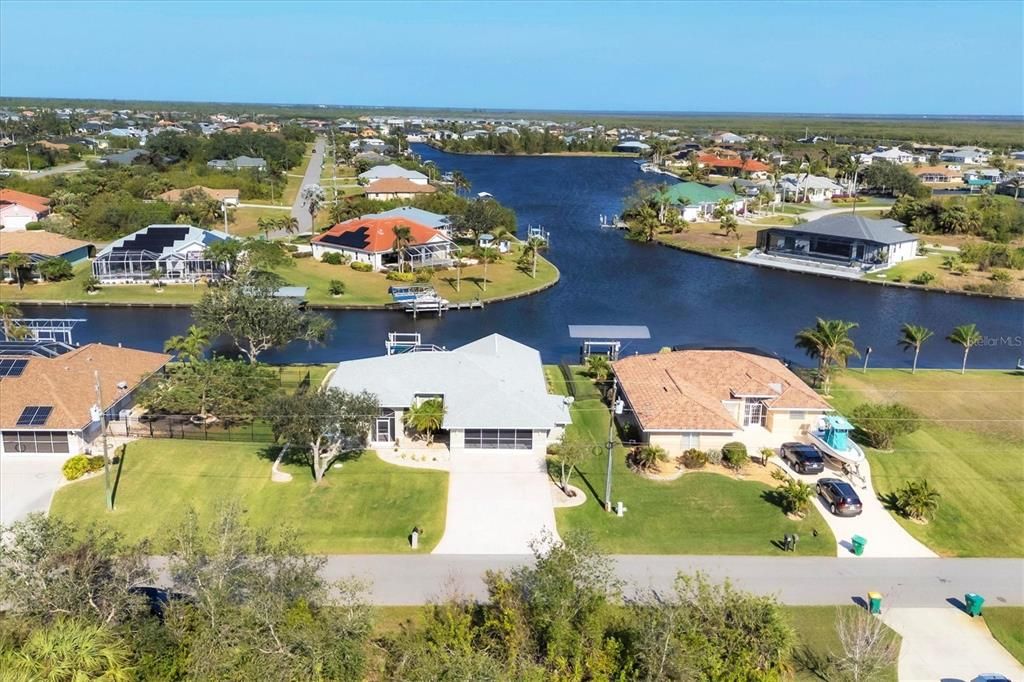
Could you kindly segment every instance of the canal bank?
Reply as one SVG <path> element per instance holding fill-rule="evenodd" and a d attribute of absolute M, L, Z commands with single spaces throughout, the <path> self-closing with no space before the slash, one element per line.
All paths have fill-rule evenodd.
<path fill-rule="evenodd" d="M 562 274 L 558 286 L 481 310 L 453 311 L 439 319 L 383 310 L 323 310 L 335 327 L 326 345 L 299 343 L 265 354 L 267 362 L 330 362 L 382 354 L 387 332 L 420 332 L 425 342 L 452 347 L 498 332 L 539 349 L 545 362 L 554 363 L 578 358 L 578 343 L 568 337 L 568 324 L 640 324 L 649 326 L 652 339 L 626 343 L 623 353 L 654 352 L 664 346 L 755 346 L 804 365 L 810 361 L 793 347 L 794 335 L 819 317 L 847 319 L 860 325 L 851 333 L 859 349 L 872 346 L 871 366 L 909 367 L 912 356 L 896 346 L 902 324 L 909 322 L 931 328 L 936 334 L 921 353 L 920 367 L 959 368 L 961 348 L 942 339 L 958 324 L 976 323 L 986 340 L 971 352 L 969 367 L 1010 368 L 1023 352 L 1024 302 L 961 296 L 945 296 L 905 288 L 854 286 L 850 282 L 789 273 L 625 240 L 617 229 L 598 227 L 599 215 L 620 215 L 624 199 L 641 176 L 631 159 L 592 157 L 453 156 L 416 144 L 413 149 L 445 172 L 460 169 L 478 191 L 487 191 L 517 211 L 522 237 L 531 223 L 551 231 L 552 247 L 548 257 Z M 75 340 L 119 343 L 158 351 L 167 337 L 184 332 L 192 319 L 187 309 L 29 307 L 24 311 L 31 317 L 84 317 Z"/>

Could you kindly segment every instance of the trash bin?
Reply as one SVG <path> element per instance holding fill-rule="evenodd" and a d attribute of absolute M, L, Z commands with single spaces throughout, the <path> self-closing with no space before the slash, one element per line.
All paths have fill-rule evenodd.
<path fill-rule="evenodd" d="M 857 535 L 853 535 L 851 539 L 853 549 L 853 553 L 857 556 L 862 556 L 867 542 L 867 539 L 861 536 Z"/>
<path fill-rule="evenodd" d="M 967 593 L 965 596 L 965 601 L 967 613 L 972 617 L 979 616 L 982 614 L 982 607 L 985 599 L 980 595 L 975 593 Z"/>
<path fill-rule="evenodd" d="M 868 593 L 869 613 L 874 614 L 880 614 L 881 610 L 882 594 L 873 591 Z"/>

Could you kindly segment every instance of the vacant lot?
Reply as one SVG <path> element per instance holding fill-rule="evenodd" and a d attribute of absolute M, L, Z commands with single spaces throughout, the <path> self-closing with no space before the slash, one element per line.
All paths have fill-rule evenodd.
<path fill-rule="evenodd" d="M 406 537 L 415 524 L 431 530 L 418 550 L 429 553 L 443 533 L 447 495 L 447 473 L 384 464 L 372 451 L 329 471 L 320 486 L 313 483 L 308 467 L 294 462 L 283 467 L 294 479 L 286 483 L 271 483 L 270 470 L 275 450 L 263 444 L 164 440 L 142 440 L 129 444 L 118 479 L 115 512 L 106 512 L 102 476 L 67 485 L 56 493 L 50 512 L 79 522 L 108 524 L 133 540 L 150 539 L 158 543 L 170 528 L 181 521 L 190 506 L 208 521 L 220 504 L 235 500 L 244 506 L 250 524 L 277 530 L 288 529 L 310 553 L 385 553 L 410 551 Z"/>
<path fill-rule="evenodd" d="M 908 370 L 876 370 L 866 373 L 844 372 L 832 390 L 836 407 L 845 413 L 861 402 L 902 402 L 919 412 L 926 420 L 917 432 L 897 438 L 893 453 L 868 450 L 875 488 L 880 495 L 890 494 L 909 480 L 924 478 L 941 493 L 939 511 L 930 523 L 923 525 L 896 516 L 908 531 L 941 555 L 1024 557 L 1024 425 L 1024 375 L 999 371 L 975 371 L 963 376 L 954 371 L 924 370 L 912 376 Z"/>

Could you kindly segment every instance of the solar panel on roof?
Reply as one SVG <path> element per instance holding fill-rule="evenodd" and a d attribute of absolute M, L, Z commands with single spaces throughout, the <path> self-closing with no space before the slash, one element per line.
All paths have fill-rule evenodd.
<path fill-rule="evenodd" d="M 16 423 L 17 426 L 40 426 L 44 425 L 51 413 L 53 408 L 52 406 L 26 406 L 22 412 Z"/>
<path fill-rule="evenodd" d="M 159 254 L 166 248 L 183 239 L 188 235 L 190 227 L 151 227 L 127 240 L 112 250 L 116 251 L 150 251 Z"/>
<path fill-rule="evenodd" d="M 365 249 L 369 243 L 367 227 L 361 227 L 355 230 L 345 232 L 339 235 L 326 234 L 321 237 L 320 241 L 323 243 L 334 244 L 351 248 L 360 249 Z"/>
<path fill-rule="evenodd" d="M 0 359 L 0 378 L 21 376 L 27 364 L 27 360 L 23 359 Z"/>

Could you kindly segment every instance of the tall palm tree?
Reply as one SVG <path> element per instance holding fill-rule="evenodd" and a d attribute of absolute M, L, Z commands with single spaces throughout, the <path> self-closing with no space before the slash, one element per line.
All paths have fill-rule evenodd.
<path fill-rule="evenodd" d="M 270 216 L 260 216 L 257 221 L 258 230 L 263 233 L 265 239 L 270 240 L 270 232 L 277 228 L 277 218 Z"/>
<path fill-rule="evenodd" d="M 411 406 L 406 412 L 404 418 L 405 423 L 417 431 L 424 433 L 428 445 L 432 443 L 434 433 L 441 429 L 446 411 L 443 401 L 439 398 L 432 398 L 422 402 L 417 406 Z"/>
<path fill-rule="evenodd" d="M 407 249 L 412 243 L 412 233 L 409 227 L 402 225 L 393 227 L 394 240 L 393 249 L 398 256 L 399 262 L 399 272 L 404 272 L 404 263 Z"/>
<path fill-rule="evenodd" d="M 845 366 L 850 357 L 859 357 L 859 353 L 849 335 L 850 331 L 858 326 L 857 323 L 840 320 L 825 320 L 817 317 L 815 327 L 802 330 L 795 336 L 795 346 L 805 351 L 808 356 L 818 360 L 817 379 L 824 393 L 828 394 L 833 366 Z"/>
<path fill-rule="evenodd" d="M 289 215 L 287 216 L 283 216 L 278 219 L 279 228 L 284 230 L 288 234 L 297 234 L 300 228 L 298 219 L 294 216 Z"/>
<path fill-rule="evenodd" d="M 981 332 L 977 330 L 976 325 L 972 323 L 958 326 L 954 328 L 950 335 L 946 337 L 948 341 L 963 346 L 963 356 L 961 374 L 965 374 L 967 360 L 970 349 L 981 342 L 983 338 Z"/>
<path fill-rule="evenodd" d="M 469 191 L 471 187 L 471 183 L 461 171 L 455 169 L 451 174 L 454 187 L 457 195 L 461 195 L 462 191 Z"/>
<path fill-rule="evenodd" d="M 315 232 L 315 219 L 317 214 L 325 199 L 325 195 L 323 189 L 317 184 L 312 184 L 304 187 L 301 196 L 303 201 L 306 205 L 311 218 L 311 234 Z"/>
<path fill-rule="evenodd" d="M 921 348 L 925 342 L 933 336 L 933 332 L 927 328 L 923 326 L 906 323 L 902 326 L 901 336 L 897 344 L 905 350 L 914 350 L 912 369 L 912 374 L 915 374 L 919 355 Z"/>
<path fill-rule="evenodd" d="M 11 252 L 5 257 L 6 264 L 12 275 L 19 285 L 19 289 L 23 289 L 24 285 L 23 274 L 23 270 L 29 266 L 30 260 L 26 255 L 19 252 Z"/>
<path fill-rule="evenodd" d="M 521 259 L 532 259 L 532 267 L 531 265 L 532 276 L 535 280 L 537 269 L 537 261 L 539 252 L 547 246 L 547 242 L 543 239 L 536 237 L 532 237 L 524 244 Z"/>
<path fill-rule="evenodd" d="M 12 330 L 15 320 L 23 318 L 23 313 L 17 305 L 11 302 L 4 301 L 0 301 L 0 321 L 2 321 L 2 327 L 5 338 L 10 340 L 12 336 Z"/>
<path fill-rule="evenodd" d="M 164 345 L 164 351 L 176 354 L 179 360 L 190 363 L 194 363 L 202 359 L 203 351 L 210 343 L 210 336 L 206 329 L 192 324 L 185 335 L 176 335 L 167 340 Z"/>

